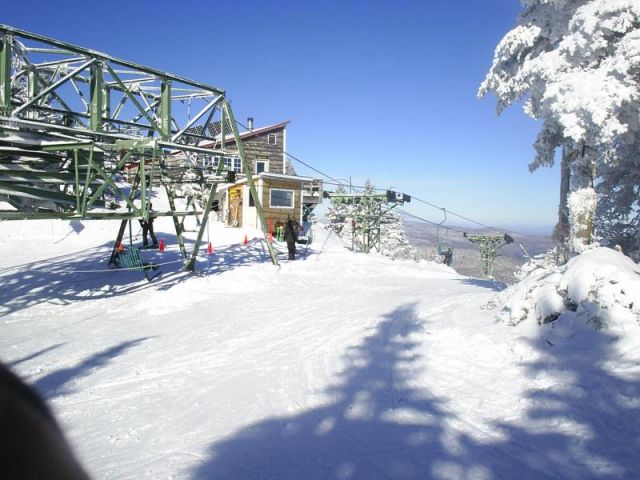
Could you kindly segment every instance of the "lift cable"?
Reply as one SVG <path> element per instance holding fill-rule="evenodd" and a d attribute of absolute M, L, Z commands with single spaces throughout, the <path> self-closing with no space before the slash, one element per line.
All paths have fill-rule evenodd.
<path fill-rule="evenodd" d="M 465 231 L 451 227 L 442 225 L 438 223 L 424 218 L 408 212 L 405 210 L 398 208 L 394 209 L 399 212 L 408 217 L 430 224 L 434 226 L 440 226 L 440 228 L 457 233 L 464 236 Z"/>
<path fill-rule="evenodd" d="M 293 155 L 285 151 L 282 152 L 287 156 L 303 165 L 317 173 L 335 182 L 338 182 L 339 185 L 347 186 L 346 184 L 340 183 L 340 181 L 321 171 L 317 169 L 305 162 Z M 255 132 L 255 130 L 248 127 L 237 120 L 236 119 L 236 124 L 247 130 L 251 132 Z"/>
<path fill-rule="evenodd" d="M 481 223 L 447 209 L 446 210 L 447 214 L 452 215 L 469 222 L 487 229 L 503 233 L 504 229 L 498 229 Z M 442 211 L 446 209 L 436 205 L 432 203 L 414 196 L 412 194 L 412 199 Z"/>
<path fill-rule="evenodd" d="M 491 227 L 450 210 L 427 201 L 413 195 L 410 195 L 412 199 L 436 209 L 442 211 L 446 211 L 448 215 L 452 215 L 471 223 L 492 231 L 503 232 L 507 229 L 502 229 L 495 227 Z M 325 184 L 341 186 L 348 186 L 341 182 L 333 184 L 328 182 L 324 182 Z M 351 185 L 352 188 L 359 189 L 363 189 L 366 187 L 357 185 Z M 384 192 L 387 189 L 381 188 L 375 188 L 376 191 Z M 430 221 L 430 223 L 436 225 L 439 223 Z"/>
<path fill-rule="evenodd" d="M 445 211 L 449 214 L 476 225 L 489 230 L 502 233 L 508 230 L 496 227 L 492 227 L 447 209 L 415 196 L 410 195 L 412 199 L 431 207 L 441 211 Z M 315 172 L 336 183 L 324 182 L 326 184 L 345 187 L 349 187 L 358 190 L 363 190 L 367 187 L 352 184 L 348 184 L 325 173 L 315 168 L 289 152 L 283 151 L 285 155 Z M 436 222 L 430 221 L 399 209 L 397 210 L 410 217 L 435 225 L 440 225 Z M 253 132 L 256 130 L 249 128 L 237 120 L 236 121 L 237 124 L 248 131 Z M 464 231 L 441 225 L 445 229 L 459 233 L 464 233 Z M 387 190 L 383 188 L 375 188 L 375 190 L 383 192 Z M 523 236 L 528 236 L 521 232 L 517 232 L 513 232 Z"/>

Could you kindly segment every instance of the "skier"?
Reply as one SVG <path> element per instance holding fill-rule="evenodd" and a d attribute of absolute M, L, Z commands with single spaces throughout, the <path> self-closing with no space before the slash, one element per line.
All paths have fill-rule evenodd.
<path fill-rule="evenodd" d="M 446 251 L 442 254 L 443 256 L 443 263 L 448 266 L 451 266 L 453 258 L 453 249 L 449 246 Z"/>
<path fill-rule="evenodd" d="M 151 238 L 152 242 L 152 248 L 158 248 L 158 241 L 154 231 L 153 222 L 154 222 L 154 218 L 150 216 L 148 222 L 143 219 L 140 220 L 140 224 L 142 228 L 143 244 L 143 248 L 148 248 L 148 241 L 147 234 L 149 234 Z M 149 211 L 151 212 L 153 204 L 149 203 Z"/>
<path fill-rule="evenodd" d="M 288 260 L 295 260 L 296 248 L 296 244 L 298 237 L 298 229 L 293 220 L 289 216 L 285 226 L 284 238 L 287 244 L 288 252 Z"/>

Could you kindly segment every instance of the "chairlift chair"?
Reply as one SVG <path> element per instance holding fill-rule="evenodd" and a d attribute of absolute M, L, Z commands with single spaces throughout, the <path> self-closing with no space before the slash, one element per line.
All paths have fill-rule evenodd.
<path fill-rule="evenodd" d="M 440 223 L 436 225 L 436 242 L 435 249 L 437 254 L 440 255 L 442 262 L 448 266 L 450 266 L 452 262 L 453 258 L 453 247 L 449 245 L 448 233 L 449 229 L 445 227 L 445 240 L 447 244 L 442 243 L 440 240 L 440 228 L 444 225 L 447 220 L 447 216 L 446 209 L 443 208 L 444 219 Z"/>

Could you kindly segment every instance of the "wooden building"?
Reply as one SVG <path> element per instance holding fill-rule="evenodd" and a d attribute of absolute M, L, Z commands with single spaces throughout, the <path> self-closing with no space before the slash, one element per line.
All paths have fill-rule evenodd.
<path fill-rule="evenodd" d="M 295 171 L 288 160 L 286 154 L 287 133 L 286 128 L 290 121 L 286 121 L 276 124 L 253 129 L 253 119 L 249 118 L 248 123 L 249 130 L 241 132 L 240 135 L 249 167 L 253 174 L 265 172 L 295 175 Z M 236 150 L 234 137 L 228 133 L 225 137 L 225 148 L 232 154 Z M 214 142 L 202 142 L 199 146 L 203 147 L 220 148 L 221 138 Z M 240 163 L 232 165 L 232 169 L 242 174 Z"/>
<path fill-rule="evenodd" d="M 263 172 L 252 177 L 261 203 L 266 221 L 273 234 L 278 225 L 285 222 L 290 217 L 302 224 L 306 217 L 322 200 L 322 181 L 310 177 L 267 173 Z M 246 226 L 259 228 L 260 225 L 255 205 L 245 178 L 233 184 L 226 185 L 221 187 L 221 217 L 228 226 L 242 227 Z"/>
<path fill-rule="evenodd" d="M 322 200 L 322 181 L 311 177 L 298 176 L 286 157 L 286 146 L 288 121 L 264 127 L 253 129 L 252 120 L 248 120 L 250 130 L 240 133 L 248 165 L 251 170 L 254 182 L 264 213 L 265 218 L 273 233 L 278 224 L 286 221 L 289 216 L 302 224 L 306 217 Z M 230 166 L 240 174 L 235 183 L 220 186 L 218 196 L 220 217 L 228 226 L 243 227 L 260 227 L 256 209 L 245 176 L 241 174 L 241 166 L 235 163 Z M 231 138 L 225 140 L 225 145 L 231 152 L 236 142 Z"/>

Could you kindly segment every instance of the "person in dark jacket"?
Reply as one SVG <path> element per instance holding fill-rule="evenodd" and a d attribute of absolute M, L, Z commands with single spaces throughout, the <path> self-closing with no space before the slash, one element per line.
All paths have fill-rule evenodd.
<path fill-rule="evenodd" d="M 286 222 L 284 234 L 284 238 L 287 244 L 288 252 L 288 260 L 295 260 L 296 248 L 296 243 L 298 239 L 298 229 L 296 225 L 293 220 L 289 217 Z"/>
<path fill-rule="evenodd" d="M 82 467 L 75 458 L 70 447 L 65 438 L 61 428 L 48 407 L 37 392 L 0 363 L 0 480 L 90 480 Z"/>
<path fill-rule="evenodd" d="M 158 241 L 154 231 L 153 222 L 154 222 L 154 218 L 150 216 L 148 222 L 143 219 L 140 220 L 140 224 L 142 228 L 143 248 L 148 248 L 148 240 L 147 236 L 150 235 L 152 242 L 152 248 L 158 248 Z M 149 206 L 149 210 L 151 213 L 152 205 L 150 202 Z"/>

